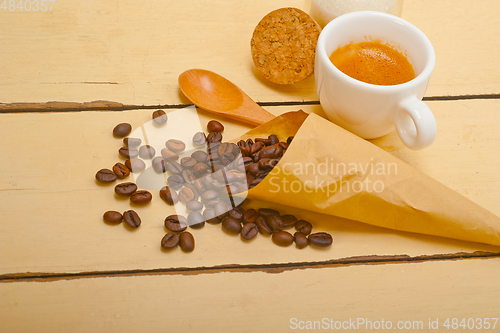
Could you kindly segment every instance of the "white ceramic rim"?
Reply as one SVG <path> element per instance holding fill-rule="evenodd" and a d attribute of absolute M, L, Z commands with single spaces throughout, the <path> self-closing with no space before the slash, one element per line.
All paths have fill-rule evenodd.
<path fill-rule="evenodd" d="M 407 21 L 391 14 L 373 11 L 359 11 L 342 15 L 329 22 L 323 29 L 319 37 L 317 45 L 317 52 L 322 62 L 325 62 L 325 69 L 336 75 L 340 76 L 352 84 L 368 89 L 387 92 L 391 92 L 406 89 L 410 86 L 419 85 L 430 78 L 435 65 L 435 51 L 428 37 L 419 29 Z M 353 21 L 360 20 L 368 16 L 376 16 L 380 19 L 390 20 L 395 22 L 404 27 L 421 39 L 424 45 L 427 49 L 427 57 L 424 69 L 413 79 L 405 83 L 394 85 L 380 85 L 372 84 L 360 81 L 349 76 L 338 69 L 330 60 L 325 48 L 330 31 L 336 29 L 347 21 Z M 366 35 L 371 34 L 368 30 Z"/>

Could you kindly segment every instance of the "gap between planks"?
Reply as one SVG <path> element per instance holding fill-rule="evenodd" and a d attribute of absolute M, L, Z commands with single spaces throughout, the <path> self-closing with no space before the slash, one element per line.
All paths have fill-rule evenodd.
<path fill-rule="evenodd" d="M 64 112 L 87 111 L 120 111 L 140 109 L 176 109 L 191 106 L 193 104 L 175 104 L 153 105 L 125 105 L 117 102 L 105 101 L 93 101 L 91 102 L 78 103 L 74 102 L 57 102 L 35 103 L 10 103 L 6 104 L 0 103 L 0 113 L 17 113 L 40 112 Z M 466 100 L 500 99 L 500 94 L 479 94 L 477 95 L 438 96 L 430 96 L 422 98 L 425 101 L 443 101 Z M 291 106 L 320 105 L 319 101 L 284 101 L 280 102 L 256 102 L 261 106 Z"/>
<path fill-rule="evenodd" d="M 62 280 L 67 280 L 88 278 L 111 277 L 124 277 L 158 275 L 189 275 L 212 274 L 226 272 L 237 272 L 241 273 L 262 272 L 274 274 L 301 269 L 310 269 L 344 267 L 359 265 L 407 264 L 412 263 L 420 263 L 434 261 L 451 261 L 471 259 L 487 259 L 500 257 L 500 252 L 490 252 L 476 251 L 471 253 L 466 253 L 462 252 L 449 254 L 424 255 L 412 257 L 407 255 L 389 256 L 359 256 L 315 262 L 279 263 L 281 264 L 257 264 L 241 265 L 235 264 L 221 265 L 209 267 L 184 267 L 137 270 L 92 271 L 76 273 L 11 273 L 0 275 L 0 283 L 25 282 L 50 282 Z"/>

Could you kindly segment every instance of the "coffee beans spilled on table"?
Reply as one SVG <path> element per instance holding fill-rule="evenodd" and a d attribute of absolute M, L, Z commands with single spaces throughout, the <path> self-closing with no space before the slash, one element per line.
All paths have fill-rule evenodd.
<path fill-rule="evenodd" d="M 168 250 L 179 246 L 184 252 L 192 252 L 195 247 L 194 237 L 186 228 L 201 229 L 207 223 L 213 225 L 221 224 L 223 232 L 230 235 L 239 235 L 243 241 L 248 242 L 259 234 L 270 236 L 272 242 L 281 247 L 286 247 L 295 243 L 296 248 L 302 249 L 310 245 L 318 247 L 329 247 L 333 242 L 332 236 L 326 232 L 312 233 L 312 224 L 289 214 L 282 214 L 274 209 L 264 208 L 244 208 L 244 200 L 236 195 L 260 184 L 279 162 L 292 142 L 294 137 L 289 137 L 282 141 L 274 133 L 267 137 L 241 140 L 236 143 L 223 142 L 224 125 L 214 119 L 207 123 L 207 134 L 200 132 L 193 134 L 192 143 L 197 150 L 185 153 L 186 143 L 173 137 L 165 142 L 165 147 L 158 151 L 138 138 L 128 137 L 133 127 L 127 123 L 118 124 L 113 130 L 113 137 L 123 138 L 123 146 L 119 148 L 118 154 L 126 159 L 124 163 L 118 162 L 110 169 L 100 169 L 94 177 L 98 183 L 107 184 L 129 177 L 131 173 L 142 173 L 146 168 L 145 160 L 151 160 L 151 166 L 155 173 L 165 175 L 168 184 L 159 190 L 159 198 L 169 205 L 183 204 L 188 212 L 187 217 L 180 215 L 170 215 L 165 218 L 164 225 L 167 232 L 161 240 L 161 249 Z M 115 186 L 114 191 L 118 197 L 128 197 L 132 206 L 145 206 L 154 199 L 151 192 L 141 189 L 134 182 L 126 181 Z M 119 224 L 123 221 L 128 228 L 137 229 L 141 224 L 141 219 L 135 210 L 128 210 L 122 213 L 115 211 L 104 212 L 103 221 L 109 224 Z M 153 111 L 152 118 L 155 126 L 165 126 L 169 116 L 162 110 Z M 296 229 L 293 234 L 287 229 Z"/>

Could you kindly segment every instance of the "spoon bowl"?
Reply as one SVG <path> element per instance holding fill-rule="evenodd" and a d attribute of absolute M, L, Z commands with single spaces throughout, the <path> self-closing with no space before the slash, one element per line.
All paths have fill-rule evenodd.
<path fill-rule="evenodd" d="M 241 121 L 251 125 L 259 125 L 269 121 L 275 118 L 275 116 L 263 109 L 238 87 L 230 81 L 223 77 L 211 71 L 200 69 L 192 69 L 184 72 L 178 78 L 179 87 L 186 97 L 196 106 L 212 113 L 225 116 L 229 118 Z"/>

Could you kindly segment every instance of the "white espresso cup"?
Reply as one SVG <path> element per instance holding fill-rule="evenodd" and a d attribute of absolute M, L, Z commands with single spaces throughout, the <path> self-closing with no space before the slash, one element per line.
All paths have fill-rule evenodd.
<path fill-rule="evenodd" d="M 321 105 L 329 119 L 336 124 L 365 139 L 375 138 L 388 134 L 396 128 L 398 135 L 406 146 L 412 149 L 421 149 L 430 145 L 435 139 L 437 130 L 434 115 L 427 105 L 421 100 L 427 88 L 435 63 L 435 53 L 431 43 L 424 33 L 408 22 L 396 16 L 375 11 L 360 11 L 339 16 L 326 25 L 318 39 L 315 62 L 315 84 Z M 377 40 L 392 46 L 406 55 L 415 72 L 416 77 L 405 83 L 394 85 L 378 85 L 362 82 L 345 74 L 335 67 L 329 58 L 334 51 L 340 47 L 352 43 L 363 42 Z"/>

